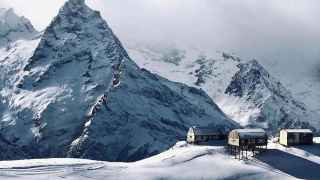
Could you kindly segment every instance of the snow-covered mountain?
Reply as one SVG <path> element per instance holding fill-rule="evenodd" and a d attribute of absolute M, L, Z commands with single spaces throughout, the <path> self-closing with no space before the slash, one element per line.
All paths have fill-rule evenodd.
<path fill-rule="evenodd" d="M 254 118 L 250 119 L 247 125 L 267 128 L 276 133 L 282 128 L 311 128 L 316 132 L 320 126 L 320 122 L 318 122 L 312 112 L 308 110 L 304 104 L 294 99 L 289 91 L 277 80 L 271 76 L 263 66 L 259 64 L 259 62 L 255 60 L 250 61 L 245 63 L 239 64 L 240 69 L 234 76 L 230 84 L 226 90 L 226 94 L 241 98 L 250 103 L 253 104 L 260 109 L 260 113 Z"/>
<path fill-rule="evenodd" d="M 130 58 L 117 38 L 98 12 L 92 10 L 86 5 L 84 0 L 69 0 L 60 10 L 58 14 L 40 37 L 29 40 L 19 40 L 14 42 L 10 48 L 1 48 L 0 52 L 1 72 L 6 72 L 1 75 L 0 132 L 1 138 L 0 143 L 10 144 L 4 153 L 9 155 L 1 158 L 5 159 L 57 157 L 76 157 L 114 161 L 130 161 L 140 159 L 163 151 L 185 136 L 188 128 L 193 125 L 208 126 L 224 131 L 239 126 L 227 117 L 204 91 L 178 83 L 172 82 L 137 66 Z M 16 149 L 22 151 L 23 157 L 17 156 L 9 152 Z"/>
<path fill-rule="evenodd" d="M 320 113 L 320 79 L 319 70 L 320 68 L 319 59 L 315 59 L 314 62 L 309 63 L 305 63 L 303 58 L 298 62 L 287 60 L 282 59 L 277 61 L 275 59 L 262 61 L 263 65 L 268 69 L 271 74 L 279 79 L 293 94 L 298 100 L 306 104 L 311 111 L 318 113 Z"/>
<path fill-rule="evenodd" d="M 234 55 L 222 52 L 211 53 L 203 52 L 193 48 L 174 46 L 161 46 L 157 45 L 153 46 L 148 46 L 140 44 L 132 44 L 128 46 L 129 48 L 129 53 L 140 66 L 171 80 L 185 83 L 191 86 L 199 87 L 206 91 L 210 97 L 214 100 L 227 115 L 242 125 L 247 126 L 261 127 L 269 130 L 270 133 L 275 134 L 280 128 L 287 127 L 310 127 L 315 130 L 320 128 L 320 121 L 316 119 L 317 115 L 307 106 L 303 103 L 297 100 L 287 88 L 278 80 L 268 73 L 268 72 L 258 61 L 254 60 L 250 61 L 241 59 Z"/>
<path fill-rule="evenodd" d="M 29 20 L 24 17 L 19 17 L 21 16 L 16 15 L 13 9 L 8 9 L 0 8 L 0 47 L 5 45 L 9 45 L 10 43 L 11 42 L 20 39 L 29 39 L 33 37 L 33 35 L 37 34 L 37 32 L 34 28 Z"/>

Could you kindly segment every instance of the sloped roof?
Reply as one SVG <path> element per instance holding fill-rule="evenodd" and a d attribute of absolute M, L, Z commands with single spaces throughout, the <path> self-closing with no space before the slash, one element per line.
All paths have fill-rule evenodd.
<path fill-rule="evenodd" d="M 232 131 L 236 131 L 239 134 L 240 138 L 248 138 L 261 137 L 265 137 L 267 135 L 265 130 L 263 129 L 236 129 Z"/>
<path fill-rule="evenodd" d="M 282 130 L 290 133 L 313 133 L 312 130 L 308 129 L 284 129 Z"/>
<path fill-rule="evenodd" d="M 192 128 L 195 135 L 210 135 L 221 134 L 221 131 L 216 128 L 205 127 L 201 127 L 193 126 Z"/>

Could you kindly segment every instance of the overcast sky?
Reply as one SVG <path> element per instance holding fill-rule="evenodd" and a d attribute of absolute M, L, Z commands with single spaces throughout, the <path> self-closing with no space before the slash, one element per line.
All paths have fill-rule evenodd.
<path fill-rule="evenodd" d="M 320 25 L 319 21 L 320 13 L 320 0 L 87 0 L 91 7 L 101 11 L 104 17 L 115 32 L 125 44 L 130 41 L 185 44 L 199 48 L 214 50 L 221 50 L 230 52 L 234 52 L 244 57 L 254 57 L 263 60 L 272 60 L 281 63 L 286 63 L 291 62 L 297 64 L 304 62 L 311 64 L 319 62 L 320 52 Z M 38 29 L 43 29 L 49 22 L 63 4 L 65 0 L 0 0 L 0 6 L 13 7 L 21 15 L 28 17 Z"/>

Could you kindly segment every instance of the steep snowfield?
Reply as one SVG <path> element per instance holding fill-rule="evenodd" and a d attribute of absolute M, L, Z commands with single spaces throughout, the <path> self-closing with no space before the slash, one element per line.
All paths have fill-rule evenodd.
<path fill-rule="evenodd" d="M 186 83 L 188 85 L 202 88 L 207 92 L 209 96 L 216 100 L 220 100 L 221 96 L 225 91 L 233 76 L 239 69 L 237 66 L 241 60 L 239 58 L 223 52 L 207 53 L 197 49 L 188 49 L 172 46 L 164 47 L 159 45 L 149 46 L 138 44 L 135 44 L 128 46 L 128 51 L 133 60 L 140 66 L 169 79 L 173 81 Z"/>
<path fill-rule="evenodd" d="M 181 84 L 169 81 L 144 69 L 139 68 L 129 57 L 119 41 L 107 24 L 101 17 L 99 13 L 89 8 L 83 0 L 69 0 L 61 9 L 50 25 L 38 39 L 28 41 L 22 40 L 12 43 L 12 47 L 1 49 L 1 72 L 6 72 L 1 75 L 0 132 L 1 136 L 0 143 L 9 144 L 5 150 L 3 159 L 66 157 L 75 157 L 113 161 L 131 161 L 144 158 L 162 151 L 173 145 L 176 141 L 185 137 L 188 128 L 193 125 L 208 126 L 223 131 L 238 127 L 236 123 L 229 119 L 210 98 L 204 91 Z M 19 149 L 22 153 L 10 153 Z"/>
<path fill-rule="evenodd" d="M 130 54 L 138 65 L 167 78 L 174 81 L 186 83 L 191 86 L 202 88 L 219 106 L 228 116 L 236 121 L 243 126 L 248 126 L 261 127 L 267 129 L 273 134 L 283 127 L 310 127 L 315 130 L 320 128 L 320 122 L 317 118 L 318 114 L 311 108 L 296 99 L 288 89 L 280 81 L 275 78 L 260 64 L 255 60 L 250 61 L 241 59 L 231 54 L 220 52 L 210 53 L 187 47 L 165 46 L 156 45 L 154 46 L 148 46 L 140 44 L 128 45 Z M 238 94 L 230 92 L 232 88 L 235 91 L 241 91 L 241 88 L 249 89 L 250 93 L 246 93 Z M 248 65 L 247 73 L 243 66 Z"/>
<path fill-rule="evenodd" d="M 23 69 L 27 63 L 29 58 L 31 57 L 35 49 L 39 42 L 39 38 L 35 38 L 34 40 L 18 40 L 10 43 L 9 47 L 0 47 L 0 67 L 1 71 L 0 78 L 0 87 L 2 92 L 0 93 L 5 94 L 7 90 L 5 89 L 12 89 L 14 85 L 18 82 L 22 75 L 23 71 Z"/>
<path fill-rule="evenodd" d="M 175 146 L 164 152 L 155 156 L 139 161 L 131 163 L 116 163 L 76 159 L 52 159 L 12 161 L 4 161 L 0 162 L 0 179 L 32 179 L 36 180 L 49 179 L 106 179 L 110 180 L 117 179 L 147 179 L 212 179 L 320 179 L 319 169 L 320 167 L 320 157 L 319 144 L 312 146 L 306 146 L 286 148 L 277 144 L 270 143 L 268 151 L 246 161 L 240 161 L 227 154 L 223 146 L 202 146 L 188 145 L 183 142 L 178 142 Z"/>

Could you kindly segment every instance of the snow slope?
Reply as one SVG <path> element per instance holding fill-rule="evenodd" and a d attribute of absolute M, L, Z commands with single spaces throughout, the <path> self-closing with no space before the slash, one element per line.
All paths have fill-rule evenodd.
<path fill-rule="evenodd" d="M 274 134 L 280 129 L 284 127 L 310 127 L 316 132 L 320 127 L 320 121 L 317 119 L 318 115 L 314 110 L 295 98 L 289 90 L 277 79 L 272 76 L 258 61 L 254 60 L 250 61 L 241 59 L 231 54 L 220 52 L 213 53 L 203 52 L 194 48 L 175 46 L 170 45 L 164 46 L 159 45 L 149 46 L 141 44 L 133 44 L 129 46 L 129 52 L 138 65 L 167 78 L 174 81 L 186 83 L 191 86 L 202 88 L 219 106 L 231 119 L 233 119 L 243 126 L 261 127 L 269 130 L 270 133 Z M 250 88 L 250 93 L 239 94 L 230 92 L 232 88 L 235 91 L 241 91 L 241 88 Z M 251 68 L 250 73 L 246 75 L 245 67 Z"/>
<path fill-rule="evenodd" d="M 202 146 L 188 145 L 183 142 L 178 142 L 175 146 L 164 152 L 155 156 L 140 161 L 129 163 L 108 162 L 74 159 L 52 159 L 12 161 L 4 161 L 0 162 L 0 179 L 32 179 L 36 180 L 51 179 L 104 179 L 117 180 L 126 179 L 191 179 L 282 179 L 319 179 L 320 175 L 318 172 L 320 165 L 320 152 L 315 150 L 319 148 L 319 144 L 314 145 L 318 147 L 308 146 L 285 148 L 277 144 L 270 143 L 268 151 L 253 158 L 251 157 L 245 161 L 239 161 L 232 156 L 228 155 L 222 146 Z"/>
<path fill-rule="evenodd" d="M 4 143 L 11 144 L 4 154 L 8 155 L 3 159 L 20 159 L 21 157 L 10 153 L 11 149 L 19 149 L 26 158 L 75 157 L 114 161 L 131 161 L 144 158 L 162 151 L 173 145 L 176 141 L 185 137 L 188 128 L 193 125 L 208 126 L 225 131 L 239 126 L 226 116 L 204 91 L 181 84 L 169 81 L 144 69 L 139 68 L 129 57 L 117 38 L 98 12 L 94 11 L 87 6 L 84 0 L 69 0 L 62 8 L 40 38 L 28 42 L 20 41 L 15 42 L 16 46 L 7 50 L 1 48 L 1 72 L 6 72 L 1 77 L 2 86 L 1 91 L 0 118 L 0 132 Z"/>

